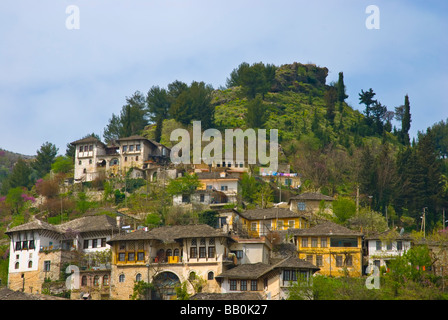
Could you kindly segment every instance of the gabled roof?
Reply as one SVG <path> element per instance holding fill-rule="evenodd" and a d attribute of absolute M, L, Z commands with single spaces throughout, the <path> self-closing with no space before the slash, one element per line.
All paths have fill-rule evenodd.
<path fill-rule="evenodd" d="M 117 139 L 116 141 L 125 141 L 142 140 L 147 141 L 158 147 L 158 146 L 162 146 L 168 149 L 171 149 L 160 143 L 142 136 L 138 135 L 132 135 L 134 136 L 125 137 Z"/>
<path fill-rule="evenodd" d="M 118 230 L 116 219 L 107 215 L 99 215 L 95 216 L 85 216 L 78 219 L 72 220 L 62 224 L 57 227 L 62 231 L 75 230 L 80 233 L 84 232 L 99 231 Z"/>
<path fill-rule="evenodd" d="M 232 239 L 228 234 L 223 232 L 219 229 L 217 229 L 205 224 L 197 224 L 193 225 L 188 225 L 166 226 L 155 228 L 149 231 L 140 230 L 133 232 L 126 233 L 114 236 L 109 242 L 132 240 L 150 240 L 152 239 L 161 241 L 167 243 L 171 243 L 177 240 L 187 238 L 198 238 L 225 237 L 230 240 Z"/>
<path fill-rule="evenodd" d="M 316 200 L 320 201 L 322 200 L 328 201 L 332 201 L 336 200 L 332 197 L 324 195 L 320 193 L 310 192 L 306 193 L 304 193 L 294 196 L 290 197 L 290 200 Z"/>
<path fill-rule="evenodd" d="M 69 143 L 72 145 L 82 144 L 91 143 L 99 143 L 105 147 L 107 146 L 102 142 L 96 138 L 92 136 L 88 136 L 88 137 Z"/>
<path fill-rule="evenodd" d="M 366 235 L 365 239 L 368 240 L 379 240 L 387 238 L 393 238 L 399 240 L 412 240 L 412 238 L 410 234 L 406 233 L 401 234 L 395 230 L 386 230 L 386 231 L 379 233 L 377 233 Z"/>
<path fill-rule="evenodd" d="M 345 236 L 362 236 L 363 234 L 359 232 L 349 229 L 343 226 L 329 221 L 325 221 L 320 223 L 315 226 L 310 228 L 300 229 L 291 229 L 290 232 L 291 233 L 298 236 L 314 236 L 322 235 Z"/>
<path fill-rule="evenodd" d="M 263 263 L 245 264 L 239 265 L 231 269 L 227 270 L 216 276 L 216 278 L 221 278 L 244 279 L 253 280 L 258 279 L 269 272 L 275 269 L 309 269 L 315 271 L 317 271 L 321 269 L 311 263 L 299 258 L 296 256 L 289 256 L 289 257 L 282 259 L 275 260 L 275 262 L 268 264 Z"/>
<path fill-rule="evenodd" d="M 292 211 L 286 208 L 271 207 L 273 208 L 257 209 L 253 209 L 242 212 L 238 212 L 242 217 L 248 220 L 262 220 L 266 219 L 285 218 L 298 218 L 296 217 L 307 218 L 304 214 Z"/>
<path fill-rule="evenodd" d="M 73 220 L 67 222 L 60 225 L 52 225 L 46 222 L 40 220 L 36 218 L 29 222 L 15 227 L 7 230 L 5 233 L 10 234 L 14 232 L 26 231 L 35 230 L 47 230 L 52 231 L 56 233 L 63 234 L 69 231 L 83 233 L 81 232 L 100 231 L 118 230 L 115 219 L 109 216 L 105 215 L 100 215 L 98 216 L 86 216 Z"/>
<path fill-rule="evenodd" d="M 16 232 L 26 231 L 37 230 L 47 230 L 52 231 L 58 233 L 60 233 L 60 231 L 57 227 L 57 226 L 49 224 L 49 223 L 42 221 L 38 219 L 32 219 L 32 220 L 26 223 L 6 230 L 5 234 L 10 234 Z"/>

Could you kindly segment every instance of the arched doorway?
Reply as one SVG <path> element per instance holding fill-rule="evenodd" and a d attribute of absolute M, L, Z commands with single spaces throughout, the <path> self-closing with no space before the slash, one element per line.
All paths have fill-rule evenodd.
<path fill-rule="evenodd" d="M 176 299 L 176 295 L 175 288 L 176 286 L 180 285 L 180 280 L 177 275 L 169 271 L 165 271 L 160 273 L 154 277 L 154 282 L 153 280 L 154 288 L 152 291 L 152 300 L 169 300 Z"/>

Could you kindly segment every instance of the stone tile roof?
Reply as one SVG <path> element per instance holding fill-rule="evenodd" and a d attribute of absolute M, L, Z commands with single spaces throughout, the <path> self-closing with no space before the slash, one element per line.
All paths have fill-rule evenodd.
<path fill-rule="evenodd" d="M 380 240 L 386 238 L 393 238 L 399 240 L 412 240 L 412 236 L 408 233 L 404 233 L 400 235 L 400 233 L 395 230 L 386 230 L 386 231 L 379 233 L 370 234 L 366 235 L 365 239 L 368 240 Z"/>
<path fill-rule="evenodd" d="M 347 228 L 343 226 L 329 221 L 325 221 L 318 224 L 313 227 L 309 228 L 301 229 L 292 229 L 288 231 L 294 235 L 301 236 L 316 236 L 323 235 L 346 236 L 361 236 L 364 234 Z"/>
<path fill-rule="evenodd" d="M 73 231 L 81 233 L 83 232 L 98 231 L 118 230 L 115 218 L 105 215 L 100 215 L 98 216 L 86 216 L 64 223 L 60 225 L 52 225 L 48 223 L 35 218 L 31 221 L 27 223 L 9 229 L 4 233 L 9 234 L 15 232 L 35 230 L 47 230 L 62 234 L 66 233 L 68 231 Z"/>
<path fill-rule="evenodd" d="M 90 136 L 85 138 L 69 143 L 72 145 L 82 144 L 89 143 L 100 143 L 105 146 L 105 144 L 101 142 L 101 141 L 96 138 L 92 136 Z"/>
<path fill-rule="evenodd" d="M 239 213 L 244 219 L 253 220 L 274 219 L 277 218 L 295 218 L 299 217 L 304 218 L 308 218 L 304 214 L 292 211 L 288 209 L 284 208 L 268 208 L 264 209 L 254 209 L 245 211 Z"/>
<path fill-rule="evenodd" d="M 262 276 L 275 269 L 283 268 L 294 269 L 309 269 L 317 271 L 321 269 L 318 267 L 302 259 L 300 259 L 296 256 L 291 256 L 286 258 L 280 259 L 273 259 L 270 264 L 261 263 L 249 264 L 243 264 L 235 267 L 231 269 L 227 270 L 216 276 L 216 278 L 246 279 L 250 280 L 254 280 L 258 279 Z"/>
<path fill-rule="evenodd" d="M 263 300 L 263 299 L 260 293 L 254 292 L 237 292 L 233 293 L 197 293 L 190 297 L 190 300 Z"/>
<path fill-rule="evenodd" d="M 118 230 L 116 219 L 107 215 L 98 215 L 96 216 L 86 216 L 76 219 L 69 221 L 58 226 L 59 230 L 64 232 L 68 230 L 74 230 L 81 233 L 82 232 L 101 231 Z"/>
<path fill-rule="evenodd" d="M 317 193 L 310 192 L 306 193 L 302 193 L 302 194 L 290 197 L 290 200 L 320 200 L 332 201 L 336 200 L 332 197 L 324 195 L 320 193 Z"/>
<path fill-rule="evenodd" d="M 139 230 L 114 236 L 109 242 L 128 240 L 149 240 L 153 239 L 168 243 L 174 242 L 178 239 L 189 238 L 200 238 L 221 237 L 225 237 L 231 240 L 231 238 L 228 234 L 223 232 L 219 229 L 216 229 L 208 225 L 202 224 L 197 224 L 193 225 L 188 225 L 166 226 L 155 228 L 149 231 Z"/>
<path fill-rule="evenodd" d="M 14 232 L 26 231 L 35 230 L 49 230 L 58 233 L 60 233 L 60 231 L 57 227 L 57 226 L 49 224 L 49 223 L 42 221 L 38 219 L 34 219 L 26 223 L 6 230 L 5 234 L 10 234 Z"/>

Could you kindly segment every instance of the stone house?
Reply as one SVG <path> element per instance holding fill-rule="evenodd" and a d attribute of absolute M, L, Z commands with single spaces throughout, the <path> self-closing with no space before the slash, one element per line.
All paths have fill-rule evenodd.
<path fill-rule="evenodd" d="M 272 259 L 271 263 L 263 263 L 261 262 L 249 264 L 243 264 L 228 270 L 215 277 L 220 280 L 222 293 L 227 293 L 248 292 L 259 293 L 264 299 L 273 300 L 279 300 L 288 298 L 288 288 L 299 279 L 309 284 L 313 275 L 319 268 L 306 261 L 294 256 L 278 259 Z"/>
<path fill-rule="evenodd" d="M 383 267 L 388 267 L 388 261 L 403 254 L 412 247 L 412 237 L 408 234 L 400 233 L 393 230 L 388 230 L 384 232 L 368 235 L 365 236 L 365 242 L 367 251 L 366 256 L 367 264 L 377 266 L 378 268 Z"/>
<path fill-rule="evenodd" d="M 165 166 L 169 164 L 170 149 L 162 144 L 140 136 L 132 136 L 116 140 L 107 145 L 94 137 L 88 137 L 71 143 L 75 148 L 75 158 L 74 181 L 79 182 L 93 181 L 98 178 L 105 178 L 123 175 L 131 169 L 136 169 L 132 172 L 133 178 L 145 178 L 150 176 L 151 180 L 153 176 L 161 166 Z"/>
<path fill-rule="evenodd" d="M 90 259 L 95 253 L 107 251 L 110 246 L 106 243 L 118 230 L 115 219 L 102 214 L 101 216 L 87 216 L 58 225 L 52 225 L 35 218 L 29 222 L 9 229 L 5 233 L 10 237 L 10 254 L 9 265 L 8 288 L 29 293 L 41 293 L 43 284 L 49 280 L 54 281 L 60 280 L 60 275 L 65 272 L 64 268 L 72 264 L 78 266 L 82 275 L 83 269 L 88 270 L 93 268 L 104 269 L 106 274 L 110 274 L 110 267 L 95 264 L 96 260 Z"/>
<path fill-rule="evenodd" d="M 227 269 L 229 265 L 233 264 L 233 259 L 229 259 L 230 245 L 234 241 L 228 234 L 207 225 L 184 225 L 180 226 L 167 226 L 153 229 L 148 231 L 142 230 L 117 235 L 108 242 L 112 247 L 111 299 L 128 300 L 132 296 L 135 283 L 141 281 L 155 283 L 155 288 L 151 293 L 151 299 L 155 300 L 162 299 L 175 299 L 175 286 L 185 282 L 188 284 L 188 292 L 194 293 L 193 282 L 202 286 L 204 292 L 219 292 L 220 288 L 216 281 L 215 276 Z"/>
<path fill-rule="evenodd" d="M 300 212 L 309 216 L 310 217 L 315 214 L 321 210 L 327 214 L 333 215 L 332 203 L 335 199 L 332 197 L 324 195 L 320 193 L 311 192 L 307 192 L 295 196 L 291 196 L 288 203 L 291 211 Z"/>
<path fill-rule="evenodd" d="M 343 276 L 347 274 L 354 277 L 358 277 L 362 275 L 363 258 L 363 234 L 329 221 L 323 221 L 309 228 L 301 229 L 291 229 L 287 232 L 293 237 L 300 258 L 304 259 L 320 268 L 319 274 L 331 276 Z"/>

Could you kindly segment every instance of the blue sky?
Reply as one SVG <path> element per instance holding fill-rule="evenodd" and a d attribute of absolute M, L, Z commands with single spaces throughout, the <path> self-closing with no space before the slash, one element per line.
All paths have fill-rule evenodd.
<path fill-rule="evenodd" d="M 373 87 L 377 98 L 391 110 L 403 103 L 405 94 L 409 94 L 412 118 L 411 132 L 413 136 L 435 123 L 448 118 L 448 69 L 447 56 L 448 5 L 446 1 L 320 0 L 316 1 L 284 0 L 275 1 L 153 0 L 19 0 L 0 2 L 0 148 L 29 155 L 34 154 L 46 140 L 55 144 L 61 154 L 65 153 L 66 144 L 92 132 L 101 135 L 112 114 L 119 114 L 126 98 L 138 90 L 144 92 L 154 85 L 164 87 L 175 79 L 189 83 L 194 80 L 211 84 L 216 88 L 223 85 L 232 70 L 242 62 L 261 62 L 279 65 L 295 62 L 314 63 L 330 70 L 327 82 L 336 81 L 339 71 L 343 72 L 348 95 L 347 103 L 359 110 L 358 93 Z M 365 12 L 368 5 L 376 5 L 380 11 L 380 29 L 367 30 L 365 23 L 370 14 Z M 79 7 L 80 29 L 68 30 L 65 21 L 71 16 L 65 12 L 70 4 Z"/>

